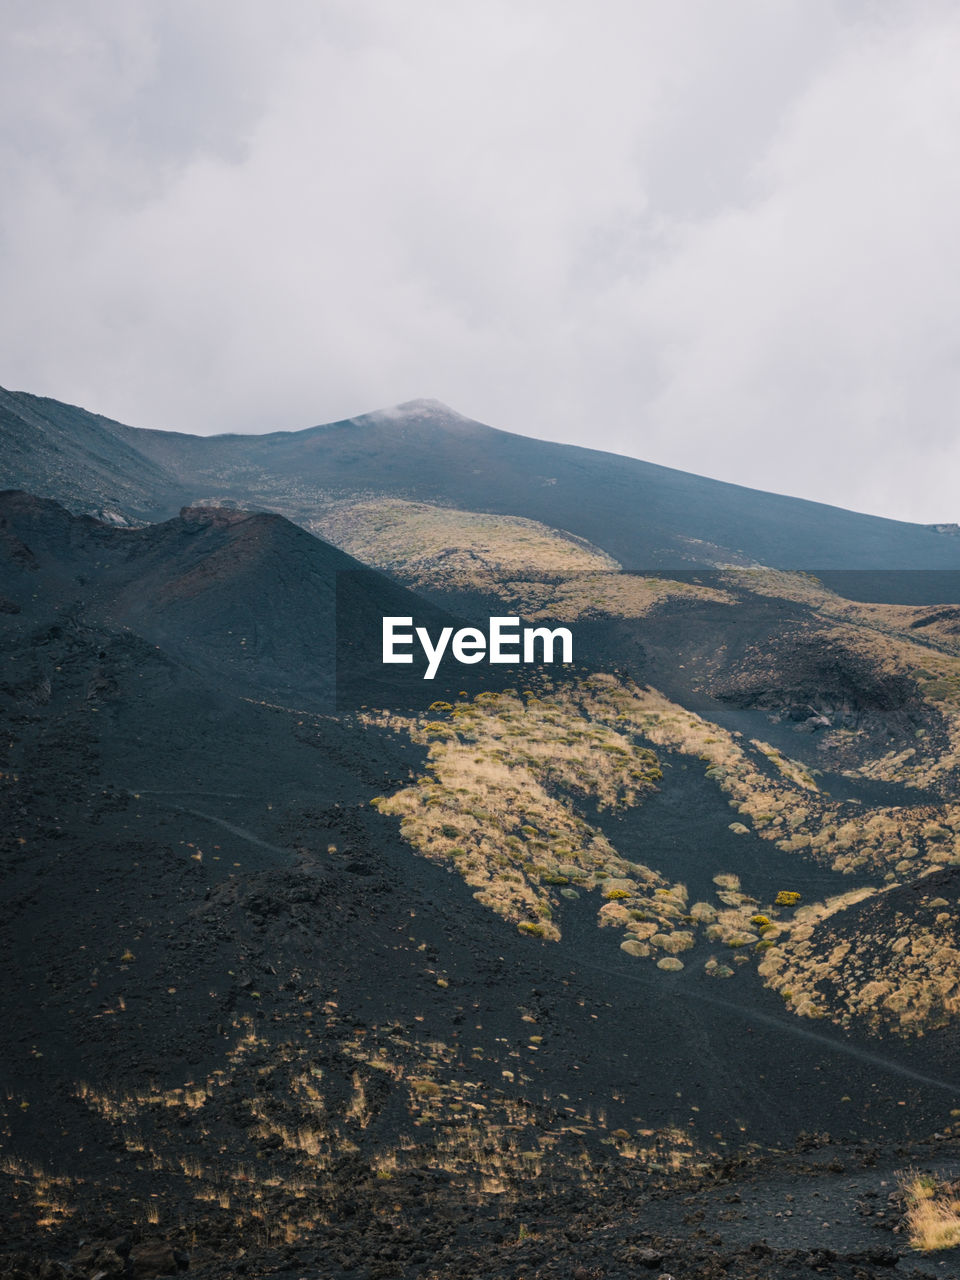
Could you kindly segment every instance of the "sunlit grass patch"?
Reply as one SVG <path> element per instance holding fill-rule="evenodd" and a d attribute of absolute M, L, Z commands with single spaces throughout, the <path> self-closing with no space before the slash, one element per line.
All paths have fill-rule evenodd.
<path fill-rule="evenodd" d="M 393 797 L 376 797 L 378 810 L 401 818 L 401 833 L 422 855 L 455 867 L 482 902 L 532 936 L 556 940 L 560 935 L 559 904 L 578 890 L 602 889 L 604 923 L 626 923 L 627 909 L 646 904 L 654 889 L 665 895 L 657 915 L 679 914 L 686 898 L 652 869 L 622 857 L 598 828 L 579 815 L 575 804 L 582 799 L 611 810 L 638 804 L 654 786 L 660 763 L 652 750 L 610 724 L 585 716 L 579 691 L 564 689 L 526 698 L 512 691 L 485 694 L 452 707 L 445 722 L 448 734 L 432 735 L 431 720 L 404 722 L 412 740 L 429 745 L 428 772 Z"/>
<path fill-rule="evenodd" d="M 931 1175 L 912 1170 L 900 1175 L 900 1187 L 906 1202 L 905 1218 L 910 1244 L 919 1251 L 926 1253 L 935 1252 L 960 1246 L 960 1198 L 956 1184 L 946 1182 Z"/>

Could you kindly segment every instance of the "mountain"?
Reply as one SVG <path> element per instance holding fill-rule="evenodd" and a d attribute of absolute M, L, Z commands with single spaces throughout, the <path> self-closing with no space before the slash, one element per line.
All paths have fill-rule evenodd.
<path fill-rule="evenodd" d="M 171 514 L 169 507 L 177 488 L 176 481 L 122 438 L 126 429 L 111 420 L 47 399 L 0 391 L 0 450 L 3 460 L 0 487 L 24 490 L 61 501 L 77 512 L 88 513 L 116 523 L 154 519 Z"/>
<path fill-rule="evenodd" d="M 950 1273 L 912 1253 L 918 1203 L 955 1229 L 960 1136 L 960 613 L 949 567 L 892 575 L 929 584 L 898 603 L 879 603 L 864 518 L 841 512 L 862 568 L 819 576 L 752 565 L 637 574 L 616 567 L 611 537 L 652 538 L 671 556 L 711 513 L 674 511 L 677 534 L 666 534 L 666 489 L 645 470 L 652 504 L 641 516 L 611 482 L 611 536 L 572 500 L 576 461 L 586 495 L 627 460 L 505 436 L 425 404 L 309 432 L 209 440 L 137 431 L 33 400 L 27 431 L 10 396 L 4 422 L 21 443 L 17 472 L 74 498 L 0 492 L 0 1028 L 0 1280 L 261 1276 L 386 1280 L 672 1275 L 731 1280 Z M 380 617 L 415 615 L 433 629 L 503 613 L 572 629 L 575 664 L 458 668 L 436 683 L 379 662 Z M 956 537 L 879 521 L 898 547 L 949 546 Z M 668 473 L 730 505 L 788 501 Z M 516 509 L 536 473 L 565 503 Z"/>
<path fill-rule="evenodd" d="M 854 513 L 827 505 L 752 490 L 617 455 L 517 436 L 467 419 L 435 401 L 421 400 L 347 420 L 294 432 L 203 437 L 127 427 L 75 408 L 22 393 L 0 391 L 1 484 L 59 500 L 72 510 L 130 520 L 163 519 L 194 503 L 234 504 L 277 511 L 306 526 L 347 498 L 390 498 L 531 519 L 582 538 L 633 570 L 733 563 L 809 569 L 952 570 L 960 569 L 960 541 L 938 529 Z"/>

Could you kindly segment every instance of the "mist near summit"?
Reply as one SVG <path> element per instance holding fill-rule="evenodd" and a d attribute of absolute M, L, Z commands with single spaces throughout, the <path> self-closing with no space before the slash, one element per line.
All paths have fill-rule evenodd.
<path fill-rule="evenodd" d="M 946 2 L 891 6 L 840 0 L 731 0 L 725 4 L 584 3 L 289 0 L 279 11 L 248 0 L 208 0 L 204 5 L 2 0 L 0 60 L 0 287 L 4 385 L 69 401 L 133 424 L 202 433 L 295 429 L 428 395 L 505 430 L 617 452 L 738 483 L 919 522 L 956 520 L 960 389 L 955 287 L 959 262 L 960 11 Z"/>

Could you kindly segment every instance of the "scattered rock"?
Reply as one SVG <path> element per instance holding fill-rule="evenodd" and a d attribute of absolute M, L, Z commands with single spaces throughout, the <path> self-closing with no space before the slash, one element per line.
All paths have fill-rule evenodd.
<path fill-rule="evenodd" d="M 150 1277 L 176 1274 L 181 1268 L 181 1258 L 168 1243 L 160 1241 L 145 1242 L 132 1248 L 130 1252 L 130 1261 L 132 1273 L 136 1280 L 146 1280 Z"/>

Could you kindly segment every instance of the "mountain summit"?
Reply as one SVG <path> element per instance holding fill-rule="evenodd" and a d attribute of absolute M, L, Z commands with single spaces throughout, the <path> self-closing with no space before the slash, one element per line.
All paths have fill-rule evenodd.
<path fill-rule="evenodd" d="M 59 500 L 73 511 L 94 514 L 118 523 L 171 518 L 181 507 L 199 503 L 269 509 L 307 526 L 333 503 L 351 498 L 397 498 L 455 509 L 529 518 L 587 540 L 629 568 L 684 568 L 729 564 L 815 569 L 960 569 L 960 541 L 933 528 L 850 512 L 837 507 L 759 491 L 600 451 L 528 438 L 478 423 L 433 400 L 414 400 L 395 407 L 299 431 L 205 437 L 133 428 L 53 400 L 0 390 L 0 484 Z"/>

